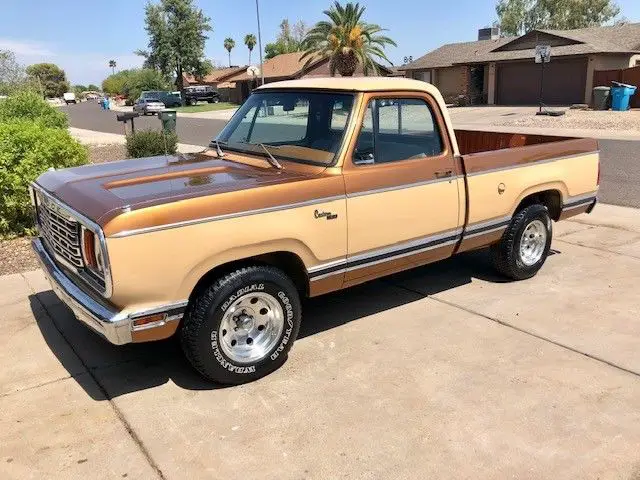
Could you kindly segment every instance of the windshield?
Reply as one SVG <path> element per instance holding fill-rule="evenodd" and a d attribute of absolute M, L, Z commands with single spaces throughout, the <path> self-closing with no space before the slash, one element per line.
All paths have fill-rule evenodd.
<path fill-rule="evenodd" d="M 215 140 L 228 150 L 246 152 L 261 155 L 267 155 L 259 144 L 265 144 L 275 158 L 314 164 L 327 165 L 332 164 L 342 143 L 347 123 L 353 105 L 354 95 L 345 93 L 329 93 L 297 91 L 280 92 L 267 90 L 254 93 L 240 108 Z"/>

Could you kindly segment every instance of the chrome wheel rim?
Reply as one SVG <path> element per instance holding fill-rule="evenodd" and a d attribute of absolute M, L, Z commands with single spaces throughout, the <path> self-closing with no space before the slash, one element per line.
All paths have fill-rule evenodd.
<path fill-rule="evenodd" d="M 547 240 L 547 230 L 544 224 L 541 220 L 534 220 L 526 226 L 523 232 L 520 243 L 520 257 L 522 262 L 527 266 L 531 266 L 537 263 L 542 258 L 545 248 Z"/>
<path fill-rule="evenodd" d="M 271 295 L 263 292 L 247 294 L 237 299 L 225 312 L 221 321 L 218 334 L 220 346 L 224 354 L 232 361 L 238 364 L 246 364 L 258 362 L 266 357 L 276 345 L 282 334 L 284 327 L 284 312 L 278 300 Z"/>

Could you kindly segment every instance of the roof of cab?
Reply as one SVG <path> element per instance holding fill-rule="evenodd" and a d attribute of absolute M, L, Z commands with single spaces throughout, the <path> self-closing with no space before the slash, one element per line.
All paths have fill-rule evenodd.
<path fill-rule="evenodd" d="M 261 86 L 257 89 L 276 89 L 289 88 L 358 91 L 358 92 L 379 91 L 395 91 L 399 90 L 418 91 L 423 91 L 433 94 L 437 89 L 431 84 L 421 81 L 407 78 L 397 77 L 307 77 L 307 78 L 269 83 Z"/>

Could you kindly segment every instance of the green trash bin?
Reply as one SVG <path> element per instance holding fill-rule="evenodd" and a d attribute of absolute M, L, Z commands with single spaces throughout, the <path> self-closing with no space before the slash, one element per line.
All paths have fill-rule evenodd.
<path fill-rule="evenodd" d="M 610 87 L 604 86 L 598 86 L 593 89 L 594 106 L 594 110 L 608 110 L 610 102 L 609 100 L 610 92 Z"/>
<path fill-rule="evenodd" d="M 165 110 L 158 113 L 158 117 L 162 124 L 163 131 L 166 133 L 176 132 L 176 119 L 177 115 L 175 110 Z"/>

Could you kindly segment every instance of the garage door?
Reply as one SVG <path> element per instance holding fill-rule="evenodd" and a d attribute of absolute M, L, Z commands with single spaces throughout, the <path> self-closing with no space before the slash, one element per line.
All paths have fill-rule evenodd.
<path fill-rule="evenodd" d="M 587 67 L 587 58 L 569 59 L 551 59 L 550 63 L 545 65 L 544 80 L 544 103 L 550 105 L 566 105 L 584 102 L 584 97 Z M 533 105 L 538 103 L 540 86 L 540 65 L 534 63 L 533 59 L 529 62 L 518 62 L 498 64 L 497 69 L 497 103 L 505 105 Z"/>

